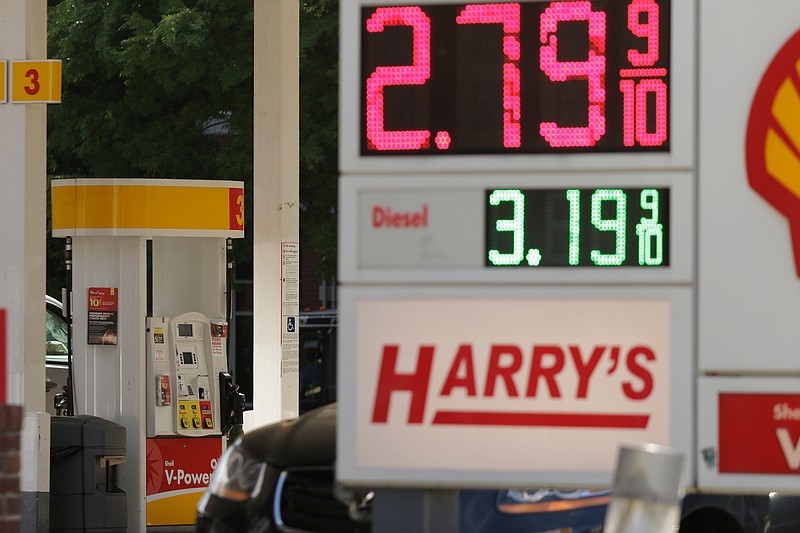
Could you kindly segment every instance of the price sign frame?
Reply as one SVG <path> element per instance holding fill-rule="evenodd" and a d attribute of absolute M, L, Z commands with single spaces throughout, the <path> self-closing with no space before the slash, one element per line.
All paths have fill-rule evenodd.
<path fill-rule="evenodd" d="M 582 153 L 560 152 L 528 154 L 505 153 L 490 155 L 471 154 L 459 155 L 445 153 L 428 155 L 361 155 L 362 123 L 362 99 L 366 98 L 366 88 L 362 86 L 362 8 L 415 5 L 423 10 L 428 6 L 450 4 L 467 6 L 467 2 L 451 0 L 423 0 L 413 3 L 379 0 L 358 0 L 342 4 L 340 11 L 341 42 L 340 109 L 340 166 L 342 173 L 394 172 L 400 167 L 410 172 L 429 171 L 481 171 L 501 169 L 512 171 L 528 170 L 533 167 L 544 170 L 623 169 L 680 169 L 692 167 L 695 142 L 694 113 L 695 60 L 694 53 L 696 37 L 693 29 L 697 11 L 696 0 L 670 0 L 670 52 L 668 110 L 669 152 L 646 152 Z M 521 47 L 540 45 L 536 42 L 520 42 Z M 428 127 L 436 133 L 436 124 L 419 126 Z"/>
<path fill-rule="evenodd" d="M 405 355 L 447 345 L 454 355 L 471 334 L 497 343 L 531 331 L 530 320 L 504 321 L 505 300 L 519 300 L 524 307 L 547 309 L 548 301 L 595 300 L 601 304 L 617 299 L 670 300 L 671 312 L 652 315 L 655 327 L 670 339 L 672 364 L 669 376 L 671 434 L 664 442 L 689 452 L 694 433 L 689 413 L 694 397 L 692 376 L 694 309 L 697 129 L 696 78 L 699 0 L 669 0 L 669 33 L 668 100 L 669 151 L 549 151 L 516 154 L 507 149 L 486 153 L 450 153 L 443 149 L 418 154 L 403 145 L 396 155 L 372 155 L 365 147 L 367 82 L 377 59 L 363 67 L 363 27 L 371 9 L 394 7 L 424 12 L 427 6 L 489 6 L 516 2 L 427 0 L 411 3 L 392 0 L 354 0 L 340 5 L 339 253 L 340 317 L 340 386 L 356 391 L 339 405 L 338 449 L 350 450 L 337 466 L 337 480 L 348 485 L 430 487 L 500 486 L 530 486 L 531 478 L 526 472 L 523 480 L 511 474 L 508 465 L 489 465 L 485 471 L 423 465 L 413 470 L 383 463 L 368 464 L 361 459 L 376 441 L 355 438 L 357 422 L 368 431 L 382 431 L 380 418 L 364 416 L 365 403 L 355 398 L 376 393 L 384 372 L 368 366 L 375 362 L 378 335 L 388 362 L 396 349 Z M 626 195 L 652 188 L 669 194 L 669 210 L 664 227 L 669 253 L 668 266 L 487 266 L 488 196 L 496 189 L 583 191 L 617 189 Z M 569 486 L 608 482 L 611 471 L 570 473 L 569 468 L 555 465 L 556 470 L 536 479 L 541 484 Z M 435 426 L 397 423 L 393 442 L 439 442 Z M 423 114 L 427 123 L 373 127 L 371 131 L 412 131 L 414 127 L 430 132 L 430 142 L 447 142 L 447 135 L 434 139 L 442 127 Z M 469 428 L 469 438 L 493 449 L 508 436 L 508 429 Z M 597 322 L 580 319 L 579 304 L 557 322 L 566 328 L 568 341 Z M 419 317 L 431 330 L 387 328 L 360 319 L 368 315 L 387 325 L 401 323 L 409 317 Z M 539 28 L 522 28 L 516 41 L 521 48 L 535 46 L 540 54 Z M 524 226 L 524 250 L 539 248 L 535 222 Z M 580 231 L 612 231 L 601 221 L 615 218 L 602 213 Z M 634 332 L 638 328 L 625 322 L 601 325 L 599 330 Z M 587 6 L 554 1 L 546 7 L 577 10 L 587 16 Z M 455 411 L 477 409 L 469 397 L 457 398 Z M 638 235 L 626 225 L 625 246 L 639 245 Z M 656 217 L 639 209 L 631 216 L 658 225 Z M 406 361 L 396 371 L 397 376 L 413 372 L 413 362 Z M 628 18 L 621 27 L 650 24 L 643 19 Z M 546 215 L 545 225 L 561 225 L 562 237 L 564 220 Z M 390 318 L 411 297 L 414 308 Z M 687 455 L 686 473 L 695 471 L 693 455 Z M 497 128 L 506 149 L 505 121 Z M 558 448 L 562 460 L 575 456 L 564 448 Z M 588 11 L 599 11 L 605 2 L 597 1 Z M 466 311 L 457 304 L 465 298 L 470 300 Z M 387 66 L 401 66 L 400 60 L 386 60 Z M 514 55 L 514 43 L 502 53 Z M 378 104 L 378 119 L 387 116 Z M 431 35 L 441 22 L 431 22 Z M 382 309 L 366 309 L 376 301 Z M 625 92 L 620 85 L 605 89 Z M 466 316 L 477 320 L 465 327 Z M 584 224 L 585 206 L 578 214 Z M 530 15 L 520 23 L 532 25 Z M 425 77 L 412 84 L 426 85 Z M 527 316 L 518 310 L 508 315 Z M 394 413 L 392 420 L 407 420 Z M 556 436 L 553 443 L 568 442 Z"/>

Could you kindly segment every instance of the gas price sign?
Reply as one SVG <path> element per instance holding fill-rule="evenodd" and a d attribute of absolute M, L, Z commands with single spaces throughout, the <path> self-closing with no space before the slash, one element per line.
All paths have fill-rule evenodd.
<path fill-rule="evenodd" d="M 670 151 L 670 0 L 594 0 L 361 7 L 360 124 L 360 155 L 402 155 Z"/>
<path fill-rule="evenodd" d="M 337 481 L 346 485 L 412 487 L 506 486 L 608 484 L 612 454 L 625 442 L 652 442 L 690 450 L 691 426 L 670 422 L 690 416 L 686 385 L 693 376 L 691 340 L 694 326 L 696 143 L 697 0 L 412 0 L 350 0 L 341 3 L 339 242 L 340 321 L 341 385 L 355 392 L 341 403 L 337 440 L 345 453 L 337 464 Z M 528 471 L 505 461 L 509 430 L 523 443 L 546 440 L 551 446 Z M 608 356 L 590 386 L 582 370 Z M 600 457 L 586 450 L 589 441 L 607 451 L 600 462 L 579 462 Z M 622 414 L 635 416 L 638 426 L 608 424 Z M 498 459 L 475 467 L 468 459 L 477 455 Z"/>
<path fill-rule="evenodd" d="M 529 190 L 511 189 L 494 189 L 486 191 L 485 259 L 487 267 L 507 266 L 588 266 L 609 267 L 622 266 L 655 267 L 669 265 L 669 188 L 600 188 L 594 189 L 566 188 Z"/>

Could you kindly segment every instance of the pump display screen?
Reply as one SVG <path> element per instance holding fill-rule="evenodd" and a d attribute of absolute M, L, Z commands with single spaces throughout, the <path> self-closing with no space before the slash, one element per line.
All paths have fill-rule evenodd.
<path fill-rule="evenodd" d="M 670 151 L 670 0 L 580 1 L 525 2 L 367 7 L 361 8 L 360 149 L 362 155 L 467 154 Z"/>
<path fill-rule="evenodd" d="M 193 352 L 189 351 L 185 351 L 181 353 L 181 365 L 187 366 L 196 365 L 196 357 Z"/>
<path fill-rule="evenodd" d="M 178 333 L 178 337 L 193 337 L 193 325 L 190 323 L 180 323 L 177 325 Z"/>
<path fill-rule="evenodd" d="M 486 189 L 485 263 L 486 267 L 538 267 L 557 266 L 580 267 L 653 267 L 668 266 L 670 261 L 669 214 L 670 190 L 666 188 L 564 188 L 560 189 Z"/>

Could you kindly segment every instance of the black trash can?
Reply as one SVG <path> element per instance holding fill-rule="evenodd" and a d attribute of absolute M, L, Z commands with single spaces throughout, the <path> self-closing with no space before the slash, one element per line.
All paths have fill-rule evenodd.
<path fill-rule="evenodd" d="M 126 447 L 126 430 L 124 426 L 98 417 L 84 415 L 75 417 L 57 416 L 51 417 L 50 532 L 93 532 L 124 533 L 127 529 L 127 494 L 117 486 L 117 466 L 125 461 Z"/>

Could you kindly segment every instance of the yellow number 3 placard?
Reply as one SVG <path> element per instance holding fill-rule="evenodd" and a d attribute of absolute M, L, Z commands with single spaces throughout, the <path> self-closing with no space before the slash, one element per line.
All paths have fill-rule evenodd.
<path fill-rule="evenodd" d="M 62 64 L 60 60 L 42 60 L 38 61 L 11 61 L 9 87 L 10 85 L 10 102 L 25 103 L 61 103 L 61 95 Z"/>

